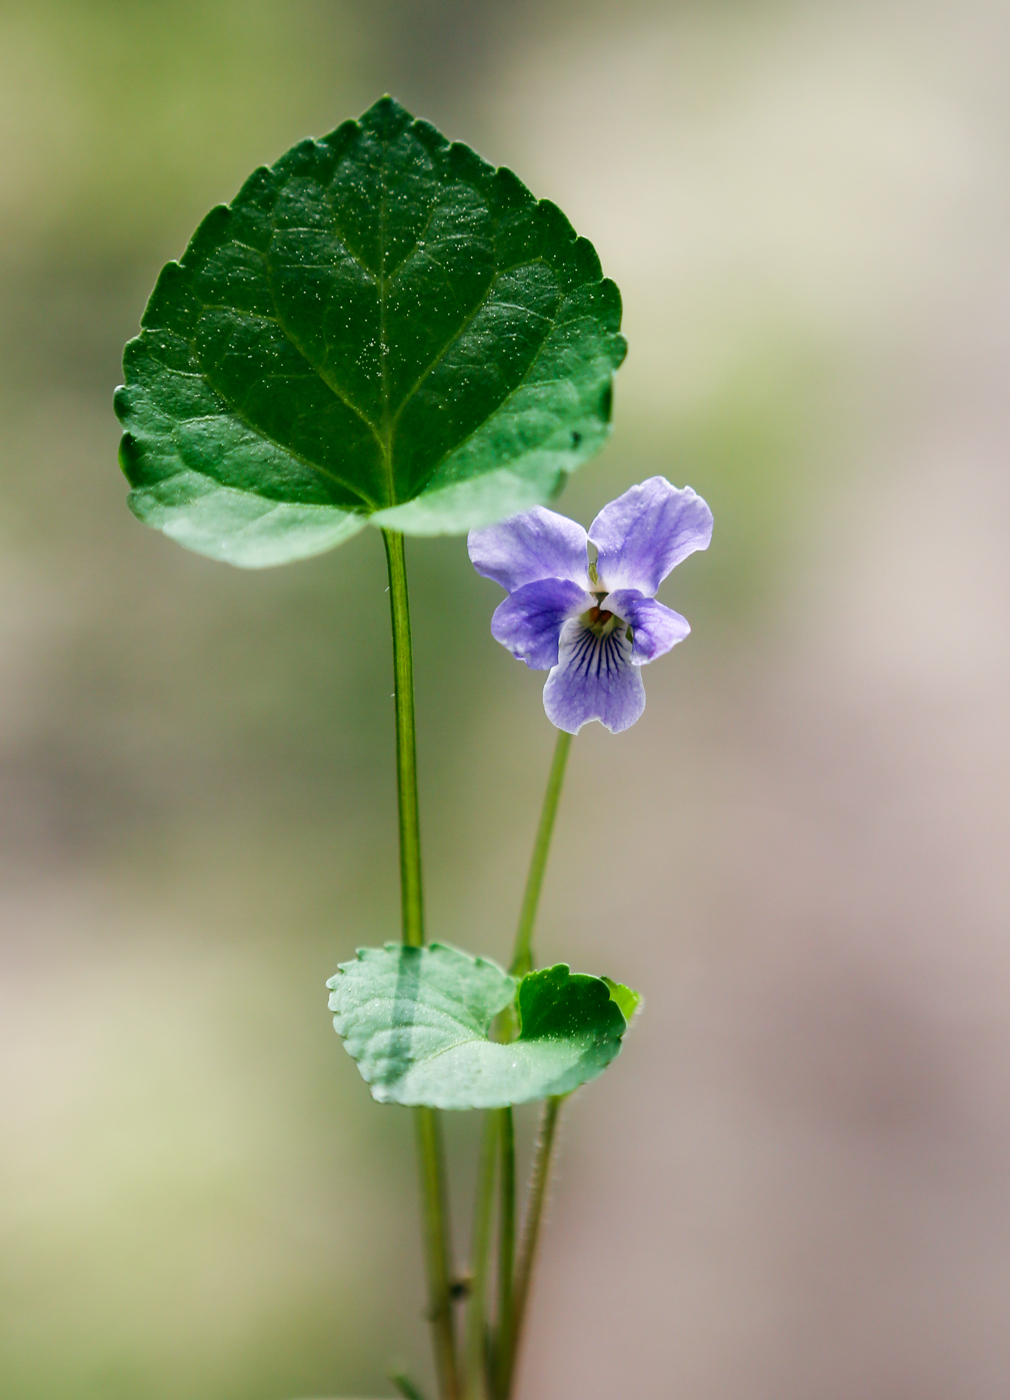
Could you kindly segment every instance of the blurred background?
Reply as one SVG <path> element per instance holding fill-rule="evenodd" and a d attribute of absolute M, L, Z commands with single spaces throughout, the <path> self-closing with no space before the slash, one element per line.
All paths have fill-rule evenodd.
<path fill-rule="evenodd" d="M 383 553 L 375 531 L 316 561 L 251 575 L 184 553 L 127 513 L 110 396 L 157 270 L 257 164 L 361 111 L 385 90 L 561 205 L 622 288 L 630 352 L 617 384 L 614 438 L 561 499 L 583 523 L 625 486 L 657 472 L 702 491 L 715 510 L 716 538 L 663 586 L 695 633 L 647 675 L 648 711 L 624 737 L 586 729 L 574 749 L 540 922 L 539 953 L 641 987 L 648 1007 L 618 1064 L 570 1104 L 522 1376 L 522 1395 L 572 1400 L 1004 1400 L 1010 1364 L 1010 896 L 1008 881 L 1010 638 L 1010 258 L 1010 11 L 1001 0 L 623 0 L 428 0 L 0 0 L 0 1394 L 23 1400 L 283 1400 L 303 1395 L 385 1395 L 394 1360 L 429 1378 L 409 1115 L 373 1105 L 329 1025 L 323 982 L 358 944 L 398 937 L 391 669 Z M 430 935 L 505 957 L 553 742 L 536 675 L 511 660 L 487 631 L 499 590 L 473 573 L 460 538 L 410 542 Z M 475 1125 L 449 1121 L 455 1180 L 466 1205 Z"/>

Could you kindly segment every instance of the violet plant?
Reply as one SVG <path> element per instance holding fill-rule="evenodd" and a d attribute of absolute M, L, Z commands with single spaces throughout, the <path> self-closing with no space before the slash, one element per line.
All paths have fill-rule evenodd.
<path fill-rule="evenodd" d="M 641 669 L 688 635 L 688 622 L 654 598 L 661 582 L 683 558 L 709 544 L 713 518 L 703 499 L 656 476 L 603 507 L 589 531 L 544 506 L 609 434 L 613 376 L 625 355 L 619 291 L 558 209 L 386 98 L 327 137 L 298 144 L 269 169 L 256 170 L 231 204 L 208 214 L 180 260 L 163 268 L 142 320 L 141 334 L 127 345 L 116 409 L 124 428 L 120 457 L 135 515 L 191 550 L 247 569 L 279 565 L 330 550 L 369 524 L 381 530 L 387 559 L 393 647 L 402 919 L 401 940 L 361 950 L 328 983 L 335 1027 L 376 1101 L 409 1107 L 415 1118 L 428 1300 L 440 1400 L 509 1400 L 513 1387 L 561 1104 L 615 1060 L 640 996 L 618 982 L 558 965 L 536 968 L 531 944 L 571 738 L 593 719 L 616 733 L 635 723 L 646 705 Z M 527 666 L 548 671 L 543 703 L 558 734 L 509 967 L 425 938 L 405 535 L 466 534 L 474 567 L 507 589 L 491 623 L 494 636 Z M 453 1257 L 441 1111 L 485 1111 L 468 1269 L 459 1270 Z M 513 1106 L 535 1100 L 544 1105 L 521 1228 L 517 1206 Z M 400 1394 L 419 1400 L 416 1382 L 399 1373 L 391 1378 Z"/>

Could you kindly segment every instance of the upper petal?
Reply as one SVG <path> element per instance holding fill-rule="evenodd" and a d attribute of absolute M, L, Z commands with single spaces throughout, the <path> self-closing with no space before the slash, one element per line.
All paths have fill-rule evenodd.
<path fill-rule="evenodd" d="M 528 583 L 545 578 L 565 579 L 578 584 L 584 589 L 589 588 L 587 544 L 587 533 L 578 523 L 542 507 L 535 507 L 493 526 L 470 531 L 468 538 L 468 552 L 477 572 L 496 581 L 510 592 Z"/>
<path fill-rule="evenodd" d="M 552 578 L 538 580 L 517 588 L 500 604 L 493 615 L 491 625 L 492 635 L 518 659 L 523 660 L 532 669 L 549 669 L 558 663 L 559 635 L 567 618 L 592 606 L 594 598 L 572 581 Z"/>
<path fill-rule="evenodd" d="M 565 622 L 561 632 L 558 664 L 551 670 L 544 688 L 544 706 L 549 719 L 558 728 L 574 734 L 587 722 L 597 719 L 614 734 L 636 723 L 645 708 L 645 692 L 640 669 L 632 663 L 632 648 L 624 629 L 617 629 L 605 637 L 598 636 L 577 617 Z"/>
<path fill-rule="evenodd" d="M 712 514 L 706 502 L 689 487 L 677 490 L 663 477 L 657 476 L 631 488 L 601 511 L 589 529 L 589 538 L 598 550 L 597 572 L 601 585 L 609 589 L 635 589 L 650 596 L 655 594 L 661 582 L 677 564 L 694 551 L 707 548 L 712 534 Z"/>
<path fill-rule="evenodd" d="M 627 589 L 613 592 L 605 599 L 603 606 L 625 620 L 633 629 L 632 664 L 643 665 L 664 654 L 689 635 L 691 629 L 686 619 L 671 609 L 636 590 Z"/>

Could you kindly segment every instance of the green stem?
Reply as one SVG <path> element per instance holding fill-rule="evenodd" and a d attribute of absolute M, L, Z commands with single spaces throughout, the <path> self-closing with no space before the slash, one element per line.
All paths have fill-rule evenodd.
<path fill-rule="evenodd" d="M 440 1394 L 444 1400 L 460 1400 L 452 1306 L 448 1208 L 445 1184 L 444 1155 L 440 1123 L 436 1110 L 419 1106 L 414 1112 L 422 1190 L 423 1230 L 428 1281 L 429 1306 L 428 1314 L 433 1330 L 433 1341 Z"/>
<path fill-rule="evenodd" d="M 502 1400 L 508 1400 L 514 1373 L 515 1362 L 519 1349 L 549 1178 L 559 1115 L 563 1097 L 552 1097 L 545 1102 L 532 1165 L 526 1213 L 516 1267 L 513 1294 L 512 1330 L 506 1374 L 501 1394 Z"/>
<path fill-rule="evenodd" d="M 542 885 L 569 752 L 573 735 L 559 730 L 533 851 L 516 935 L 511 972 L 518 977 L 524 976 L 532 967 L 531 942 Z"/>
<path fill-rule="evenodd" d="M 503 1250 L 499 1251 L 500 1295 L 507 1300 L 507 1307 L 500 1304 L 495 1349 L 495 1400 L 507 1400 L 510 1394 L 541 1222 L 560 1099 L 548 1099 L 535 1154 L 529 1199 L 518 1265 L 513 1272 L 515 1199 L 514 1178 L 514 1144 L 511 1139 L 512 1115 L 510 1108 L 502 1111 L 508 1116 L 512 1178 L 506 1195 L 504 1142 L 502 1161 L 501 1202 L 501 1236 L 505 1241 L 507 1212 L 509 1281 L 504 1282 Z M 532 938 L 572 737 L 569 733 L 559 730 L 536 836 L 519 919 L 510 971 L 517 977 L 522 978 L 533 967 Z"/>
<path fill-rule="evenodd" d="M 423 898 L 421 868 L 411 633 L 403 535 L 397 532 L 382 531 L 388 567 L 394 667 L 402 922 L 404 943 L 419 946 L 424 943 Z"/>
<path fill-rule="evenodd" d="M 471 1253 L 471 1282 L 466 1319 L 464 1400 L 482 1400 L 487 1395 L 488 1355 L 487 1317 L 488 1272 L 490 1261 L 491 1229 L 498 1144 L 498 1117 L 496 1112 L 487 1112 L 485 1116 L 483 1137 L 478 1168 Z"/>
<path fill-rule="evenodd" d="M 499 1186 L 498 1310 L 494 1360 L 494 1386 L 495 1400 L 504 1400 L 508 1388 L 513 1336 L 513 1274 L 515 1253 L 515 1153 L 513 1112 L 510 1106 L 497 1111 L 500 1167 Z"/>
<path fill-rule="evenodd" d="M 421 871 L 411 635 L 403 535 L 397 532 L 382 531 L 388 565 L 394 668 L 403 943 L 419 946 L 424 942 L 423 897 Z M 443 1150 L 439 1120 L 434 1110 L 422 1107 L 414 1109 L 420 1176 L 429 1305 L 441 1400 L 460 1400 L 451 1288 L 451 1251 Z"/>

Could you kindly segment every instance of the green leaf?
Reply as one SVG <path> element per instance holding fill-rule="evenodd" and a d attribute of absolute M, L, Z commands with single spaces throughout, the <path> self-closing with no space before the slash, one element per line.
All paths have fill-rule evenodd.
<path fill-rule="evenodd" d="M 455 1109 L 499 1107 L 568 1093 L 600 1074 L 618 1053 L 627 1022 L 603 979 L 571 972 L 565 964 L 529 973 L 519 983 L 496 964 L 437 943 L 422 948 L 390 943 L 383 949 L 363 949 L 328 982 L 335 1027 L 377 1101 Z M 516 999 L 521 1027 L 518 1039 L 504 1045 L 490 1039 L 493 1021 Z"/>
<path fill-rule="evenodd" d="M 641 994 L 626 986 L 615 982 L 606 976 L 601 979 L 609 989 L 611 999 L 616 1003 L 624 1016 L 626 1023 L 630 1026 L 641 1005 L 642 999 Z"/>
<path fill-rule="evenodd" d="M 404 1372 L 395 1372 L 390 1375 L 390 1380 L 394 1387 L 405 1400 L 425 1400 L 424 1394 L 416 1384 Z"/>
<path fill-rule="evenodd" d="M 511 171 L 493 167 L 386 97 L 323 139 L 301 141 L 269 169 L 256 170 L 230 206 L 215 208 L 199 227 L 181 261 L 164 267 L 144 315 L 141 335 L 127 345 L 116 409 L 125 429 L 120 455 L 136 516 L 193 550 L 244 567 L 262 567 L 316 554 L 341 542 L 368 523 L 413 534 L 458 533 L 553 498 L 570 472 L 601 448 L 609 429 L 612 376 L 625 354 L 619 291 L 602 273 L 595 250 L 549 201 L 536 201 Z"/>

